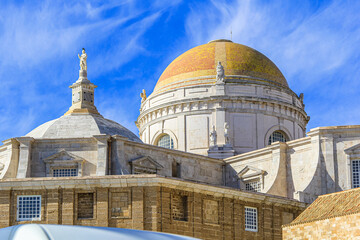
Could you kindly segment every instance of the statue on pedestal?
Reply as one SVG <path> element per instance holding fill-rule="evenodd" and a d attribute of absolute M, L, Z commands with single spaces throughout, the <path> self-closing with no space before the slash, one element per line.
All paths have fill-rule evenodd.
<path fill-rule="evenodd" d="M 230 123 L 226 122 L 224 124 L 224 131 L 225 145 L 230 145 L 230 141 L 229 130 L 229 124 Z"/>
<path fill-rule="evenodd" d="M 216 78 L 217 83 L 223 83 L 225 82 L 225 78 L 224 67 L 222 66 L 220 61 L 219 61 L 216 69 L 217 73 Z"/>
<path fill-rule="evenodd" d="M 87 65 L 86 61 L 87 59 L 87 55 L 84 48 L 82 48 L 82 53 L 80 56 L 78 53 L 78 56 L 80 60 L 80 69 L 86 71 L 87 71 Z"/>
<path fill-rule="evenodd" d="M 209 136 L 210 138 L 210 146 L 216 146 L 217 144 L 217 134 L 215 129 L 215 125 L 212 126 L 212 131 L 211 131 Z"/>
<path fill-rule="evenodd" d="M 145 89 L 144 88 L 140 94 L 141 99 L 141 103 L 143 103 L 146 99 L 147 98 Z"/>

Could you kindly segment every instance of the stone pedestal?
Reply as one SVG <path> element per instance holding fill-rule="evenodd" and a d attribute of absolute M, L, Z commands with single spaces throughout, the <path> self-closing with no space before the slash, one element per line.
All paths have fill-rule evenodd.
<path fill-rule="evenodd" d="M 211 146 L 208 151 L 208 156 L 214 158 L 222 159 L 234 156 L 235 155 L 235 151 L 230 144 L 223 144 L 225 145 L 221 145 Z"/>

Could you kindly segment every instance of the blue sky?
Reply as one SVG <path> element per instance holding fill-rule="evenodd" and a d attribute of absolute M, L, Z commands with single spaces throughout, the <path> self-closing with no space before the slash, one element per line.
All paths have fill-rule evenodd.
<path fill-rule="evenodd" d="M 317 1 L 313 0 L 289 1 L 266 0 L 212 1 L 183 1 L 179 0 L 163 1 L 130 0 L 126 1 L 0 1 L 0 140 L 24 135 L 42 123 L 62 116 L 71 105 L 71 90 L 67 87 L 77 80 L 79 64 L 77 55 L 85 46 L 88 56 L 88 78 L 96 85 L 95 102 L 99 111 L 104 117 L 117 121 L 137 134 L 137 129 L 134 123 L 139 113 L 140 99 L 139 94 L 143 88 L 150 94 L 162 72 L 171 61 L 186 50 L 214 39 L 229 38 L 232 29 L 232 41 L 250 46 L 265 54 L 280 68 L 293 91 L 298 94 L 303 92 L 305 96 L 306 111 L 311 117 L 307 130 L 319 126 L 360 124 L 360 83 L 359 79 L 360 67 L 360 1 Z"/>

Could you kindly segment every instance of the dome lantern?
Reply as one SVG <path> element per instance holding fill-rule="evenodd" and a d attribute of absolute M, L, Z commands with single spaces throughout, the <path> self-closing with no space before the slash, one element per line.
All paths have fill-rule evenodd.
<path fill-rule="evenodd" d="M 83 47 L 82 54 L 78 56 L 80 60 L 80 64 L 79 77 L 77 81 L 68 88 L 72 88 L 72 105 L 69 109 L 65 114 L 65 115 L 73 113 L 89 113 L 96 114 L 100 115 L 97 110 L 94 103 L 94 91 L 97 86 L 90 82 L 87 78 L 87 55 Z"/>

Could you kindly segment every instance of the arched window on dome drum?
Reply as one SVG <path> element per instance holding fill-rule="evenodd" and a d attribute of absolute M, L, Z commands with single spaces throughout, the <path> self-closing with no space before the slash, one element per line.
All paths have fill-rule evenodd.
<path fill-rule="evenodd" d="M 172 138 L 168 135 L 167 134 L 162 136 L 161 136 L 157 143 L 157 147 L 158 146 L 170 149 L 174 149 L 174 142 Z"/>
<path fill-rule="evenodd" d="M 274 142 L 280 141 L 281 142 L 285 142 L 287 141 L 284 133 L 280 131 L 276 131 L 274 132 L 270 135 L 270 136 L 268 140 L 268 145 L 269 145 Z"/>

